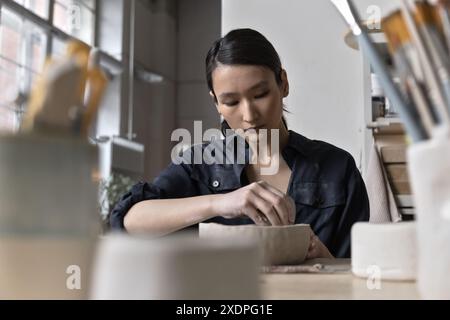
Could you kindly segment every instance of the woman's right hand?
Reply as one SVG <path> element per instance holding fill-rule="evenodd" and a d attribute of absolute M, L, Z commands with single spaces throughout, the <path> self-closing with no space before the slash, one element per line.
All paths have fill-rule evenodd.
<path fill-rule="evenodd" d="M 225 218 L 236 218 L 244 215 L 249 217 L 258 225 L 288 225 L 294 223 L 296 214 L 295 203 L 292 198 L 282 192 L 274 187 L 263 181 L 259 181 L 225 194 L 220 195 L 213 204 L 216 213 Z"/>

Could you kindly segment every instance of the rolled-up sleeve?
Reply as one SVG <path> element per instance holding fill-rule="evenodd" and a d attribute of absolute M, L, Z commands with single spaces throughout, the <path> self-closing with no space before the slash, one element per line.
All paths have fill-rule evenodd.
<path fill-rule="evenodd" d="M 370 213 L 368 197 L 365 185 L 360 173 L 352 157 L 348 162 L 347 170 L 347 192 L 346 203 L 342 213 L 338 221 L 330 250 L 335 257 L 342 258 L 350 258 L 351 246 L 351 229 L 354 223 L 360 221 L 368 221 Z"/>
<path fill-rule="evenodd" d="M 191 170 L 191 166 L 184 164 L 175 164 L 171 163 L 152 183 L 146 182 L 139 182 L 132 187 L 130 191 L 123 195 L 111 212 L 109 220 L 110 224 L 112 230 L 124 230 L 124 219 L 129 210 L 137 203 L 145 200 L 160 199 L 179 198 L 193 196 L 196 194 L 196 189 L 190 175 Z"/>

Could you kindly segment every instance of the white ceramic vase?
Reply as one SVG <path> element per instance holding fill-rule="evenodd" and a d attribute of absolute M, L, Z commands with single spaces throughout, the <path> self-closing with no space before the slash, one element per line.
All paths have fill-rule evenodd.
<path fill-rule="evenodd" d="M 417 228 L 418 260 L 418 287 L 421 296 L 426 299 L 450 299 L 450 221 L 443 214 L 445 206 L 450 201 L 450 138 L 442 137 L 411 145 L 408 150 L 408 166 L 412 189 L 416 208 Z"/>

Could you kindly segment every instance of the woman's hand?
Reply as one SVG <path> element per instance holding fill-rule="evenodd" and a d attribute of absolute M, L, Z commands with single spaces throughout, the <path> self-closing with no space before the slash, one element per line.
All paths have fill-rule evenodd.
<path fill-rule="evenodd" d="M 314 233 L 315 232 L 311 231 L 310 242 L 306 259 L 323 258 L 334 258 L 332 254 L 330 253 L 328 249 Z"/>
<path fill-rule="evenodd" d="M 263 181 L 253 183 L 229 193 L 220 195 L 214 203 L 214 211 L 226 218 L 233 218 L 245 215 L 252 219 L 258 225 L 286 225 L 294 223 L 296 214 L 295 203 L 290 197 L 274 187 Z"/>

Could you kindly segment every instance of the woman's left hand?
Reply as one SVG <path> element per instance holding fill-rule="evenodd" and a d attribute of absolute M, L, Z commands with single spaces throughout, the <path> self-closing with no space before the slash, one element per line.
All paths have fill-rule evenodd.
<path fill-rule="evenodd" d="M 310 242 L 306 259 L 323 258 L 334 258 L 332 254 L 330 253 L 328 249 L 314 233 L 315 232 L 311 231 Z"/>

